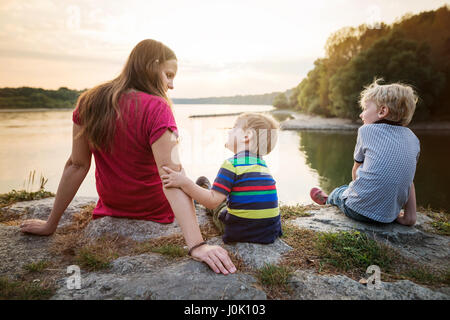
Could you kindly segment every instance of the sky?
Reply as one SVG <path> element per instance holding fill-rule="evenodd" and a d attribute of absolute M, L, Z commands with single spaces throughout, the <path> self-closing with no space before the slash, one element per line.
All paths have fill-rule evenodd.
<path fill-rule="evenodd" d="M 450 1 L 425 0 L 337 0 L 333 1 L 317 0 L 301 1 L 267 0 L 172 0 L 168 1 L 138 0 L 117 1 L 109 0 L 82 1 L 60 0 L 0 0 L 0 87 L 15 87 L 26 86 L 53 89 L 64 87 L 75 89 L 89 88 L 114 78 L 120 73 L 130 52 L 139 41 L 150 38 L 163 42 L 176 53 L 178 60 L 178 72 L 174 82 L 175 88 L 169 95 L 173 98 L 187 98 L 260 94 L 286 90 L 295 87 L 313 67 L 313 61 L 325 55 L 324 46 L 329 35 L 342 27 L 359 25 L 365 23 L 376 27 L 377 22 L 392 23 L 407 13 L 417 13 L 439 8 Z"/>

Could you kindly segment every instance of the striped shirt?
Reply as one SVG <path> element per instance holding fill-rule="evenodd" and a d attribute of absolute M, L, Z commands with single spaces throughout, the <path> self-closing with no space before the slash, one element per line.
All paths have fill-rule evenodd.
<path fill-rule="evenodd" d="M 389 124 L 385 122 L 364 125 L 359 128 L 354 154 L 354 160 L 362 164 L 357 171 L 357 178 L 349 184 L 349 188 L 342 195 L 346 198 L 345 205 L 360 214 L 369 218 L 380 222 L 389 223 L 394 221 L 409 198 L 410 187 L 413 181 L 420 150 L 419 140 L 409 128 L 398 125 Z"/>
<path fill-rule="evenodd" d="M 281 236 L 281 225 L 276 187 L 276 183 L 271 175 L 266 163 L 263 159 L 248 151 L 243 151 L 238 153 L 231 158 L 224 161 L 213 184 L 212 189 L 217 191 L 227 196 L 227 212 L 219 218 L 225 223 L 225 231 L 223 237 L 224 243 L 235 242 L 273 243 L 278 236 Z"/>

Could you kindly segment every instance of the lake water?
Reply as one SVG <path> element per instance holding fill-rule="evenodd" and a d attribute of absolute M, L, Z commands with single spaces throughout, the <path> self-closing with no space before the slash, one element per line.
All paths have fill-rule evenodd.
<path fill-rule="evenodd" d="M 28 187 L 27 181 L 30 171 L 36 170 L 36 181 L 41 174 L 49 180 L 45 187 L 52 192 L 56 192 L 64 166 L 71 152 L 72 110 L 59 110 L 61 111 L 0 112 L 0 194 L 15 189 L 37 189 L 37 181 L 33 187 Z M 351 170 L 353 163 L 353 151 L 356 139 L 356 132 L 340 131 L 281 131 L 276 147 L 265 159 L 277 183 L 279 198 L 282 204 L 312 203 L 309 197 L 309 191 L 311 187 L 318 185 L 328 192 L 337 186 L 348 183 L 351 179 Z M 199 175 L 204 175 L 213 180 L 223 160 L 233 155 L 224 147 L 228 129 L 232 127 L 237 116 L 190 118 L 190 115 L 232 113 L 247 111 L 269 111 L 274 109 L 270 106 L 216 105 L 174 105 L 174 113 L 180 132 L 180 148 L 181 160 L 188 176 L 195 180 Z M 449 187 L 450 171 L 447 165 L 450 161 L 450 132 L 434 132 L 415 132 L 421 142 L 421 153 L 415 179 L 418 205 L 450 211 Z M 97 196 L 94 176 L 95 164 L 93 160 L 91 169 L 76 195 L 82 196 Z"/>

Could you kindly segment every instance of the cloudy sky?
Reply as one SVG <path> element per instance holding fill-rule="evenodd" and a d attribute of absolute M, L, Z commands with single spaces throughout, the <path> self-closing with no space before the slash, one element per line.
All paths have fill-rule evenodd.
<path fill-rule="evenodd" d="M 82 1 L 68 0 L 0 0 L 0 87 L 28 86 L 55 89 L 64 86 L 75 89 L 88 88 L 113 78 L 119 73 L 130 51 L 142 39 L 151 38 L 161 41 L 173 49 L 178 57 L 179 67 L 174 89 L 170 94 L 172 98 L 222 96 L 241 94 L 259 94 L 285 90 L 296 86 L 312 67 L 315 59 L 324 55 L 324 44 L 331 33 L 345 26 L 355 26 L 365 23 L 373 25 L 379 21 L 391 23 L 405 14 L 437 9 L 450 1 L 426 0 L 334 0 L 312 0 L 306 1 L 266 0 L 172 0 L 168 1 L 138 0 L 117 1 L 109 0 Z"/>

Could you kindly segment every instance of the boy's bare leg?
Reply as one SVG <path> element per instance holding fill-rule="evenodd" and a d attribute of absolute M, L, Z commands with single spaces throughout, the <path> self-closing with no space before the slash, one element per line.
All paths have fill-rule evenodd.
<path fill-rule="evenodd" d="M 409 226 L 413 226 L 416 222 L 417 217 L 416 210 L 416 197 L 414 183 L 412 183 L 408 200 L 407 201 L 404 208 L 404 213 L 401 212 L 397 218 L 396 221 L 400 224 Z"/>

